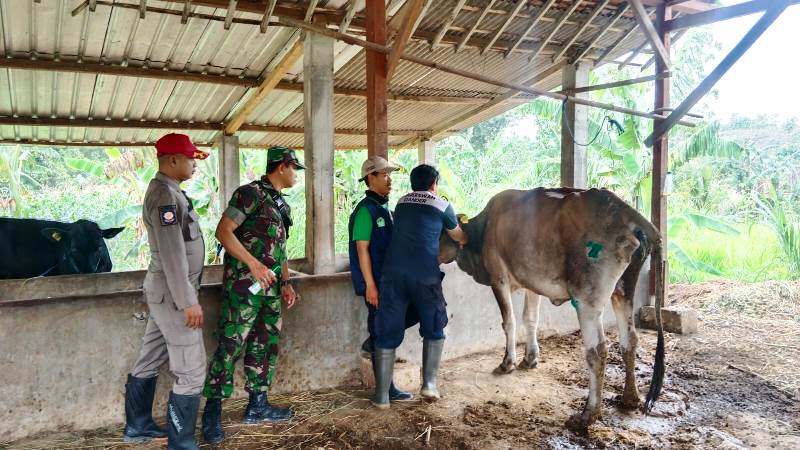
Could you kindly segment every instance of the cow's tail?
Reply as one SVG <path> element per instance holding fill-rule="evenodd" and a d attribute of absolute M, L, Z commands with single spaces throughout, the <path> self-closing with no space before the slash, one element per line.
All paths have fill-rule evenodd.
<path fill-rule="evenodd" d="M 654 225 L 640 214 L 634 210 L 633 219 L 636 226 L 635 234 L 641 243 L 640 248 L 642 250 L 641 261 L 632 260 L 631 267 L 637 263 L 636 277 L 646 258 L 648 251 L 647 246 L 651 247 L 651 256 L 654 263 L 656 296 L 655 303 L 655 313 L 657 336 L 657 344 L 651 384 L 645 400 L 644 408 L 645 414 L 650 411 L 661 392 L 665 373 L 665 346 L 661 310 L 664 303 L 665 267 L 661 235 Z M 626 286 L 626 295 L 633 295 L 633 293 L 628 294 L 628 290 Z M 635 255 L 639 256 L 638 250 Z"/>

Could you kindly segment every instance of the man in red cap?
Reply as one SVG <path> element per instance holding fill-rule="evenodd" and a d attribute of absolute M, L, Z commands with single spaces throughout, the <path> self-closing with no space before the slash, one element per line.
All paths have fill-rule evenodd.
<path fill-rule="evenodd" d="M 205 247 L 198 216 L 191 201 L 180 187 L 180 183 L 191 178 L 196 170 L 196 159 L 206 159 L 209 154 L 198 149 L 186 135 L 169 133 L 156 142 L 159 170 L 148 186 L 143 203 L 143 220 L 147 231 L 151 256 L 143 288 L 150 313 L 142 343 L 140 354 L 127 380 L 125 405 L 126 423 L 124 434 L 124 442 L 140 442 L 155 438 L 168 437 L 168 449 L 197 449 L 194 433 L 201 392 L 205 378 L 206 356 L 202 334 L 203 312 L 198 301 L 198 293 L 205 257 Z M 169 395 L 166 431 L 157 426 L 152 419 L 152 406 L 159 368 L 168 360 L 176 380 Z"/>

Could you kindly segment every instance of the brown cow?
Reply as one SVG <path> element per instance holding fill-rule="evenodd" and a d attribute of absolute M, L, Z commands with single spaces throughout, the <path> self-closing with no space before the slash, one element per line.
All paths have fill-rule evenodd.
<path fill-rule="evenodd" d="M 495 195 L 480 214 L 473 219 L 463 220 L 461 226 L 470 238 L 463 250 L 444 234 L 440 243 L 440 263 L 457 260 L 458 266 L 480 283 L 491 286 L 501 311 L 506 341 L 505 359 L 495 372 L 508 373 L 516 368 L 515 345 L 515 322 L 511 299 L 511 293 L 520 288 L 528 290 L 524 314 L 528 337 L 525 357 L 519 368 L 536 367 L 539 351 L 536 335 L 540 295 L 548 297 L 555 306 L 571 301 L 577 311 L 589 370 L 589 394 L 582 413 L 573 415 L 566 424 L 572 429 L 584 429 L 600 417 L 607 352 L 602 321 L 603 306 L 611 298 L 617 321 L 626 375 L 621 407 L 636 408 L 641 404 L 634 374 L 637 339 L 633 316 L 633 298 L 639 271 L 652 248 L 654 261 L 661 262 L 661 238 L 656 228 L 640 214 L 608 190 L 552 189 L 538 188 L 530 191 L 508 190 Z M 663 298 L 656 300 L 658 339 L 653 377 L 644 408 L 648 411 L 660 393 L 664 372 L 664 346 L 660 310 Z M 663 268 L 658 268 L 657 283 L 663 283 Z"/>

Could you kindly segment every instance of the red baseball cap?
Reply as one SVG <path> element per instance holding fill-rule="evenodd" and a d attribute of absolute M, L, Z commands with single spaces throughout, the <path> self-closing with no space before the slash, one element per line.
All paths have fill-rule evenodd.
<path fill-rule="evenodd" d="M 174 154 L 180 154 L 189 158 L 202 160 L 208 157 L 209 153 L 200 150 L 193 144 L 188 136 L 184 134 L 170 133 L 163 136 L 156 141 L 155 145 L 157 152 L 157 157 Z"/>

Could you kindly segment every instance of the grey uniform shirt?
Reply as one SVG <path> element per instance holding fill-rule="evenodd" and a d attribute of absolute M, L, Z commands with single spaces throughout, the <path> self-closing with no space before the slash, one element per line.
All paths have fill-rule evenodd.
<path fill-rule="evenodd" d="M 189 201 L 181 190 L 177 181 L 159 172 L 151 181 L 145 195 L 143 207 L 143 219 L 147 232 L 151 255 L 150 262 L 144 283 L 144 288 L 148 302 L 156 303 L 169 295 L 177 308 L 181 310 L 198 303 L 197 292 L 199 288 L 205 256 L 204 240 L 201 232 L 198 213 L 190 207 Z"/>

